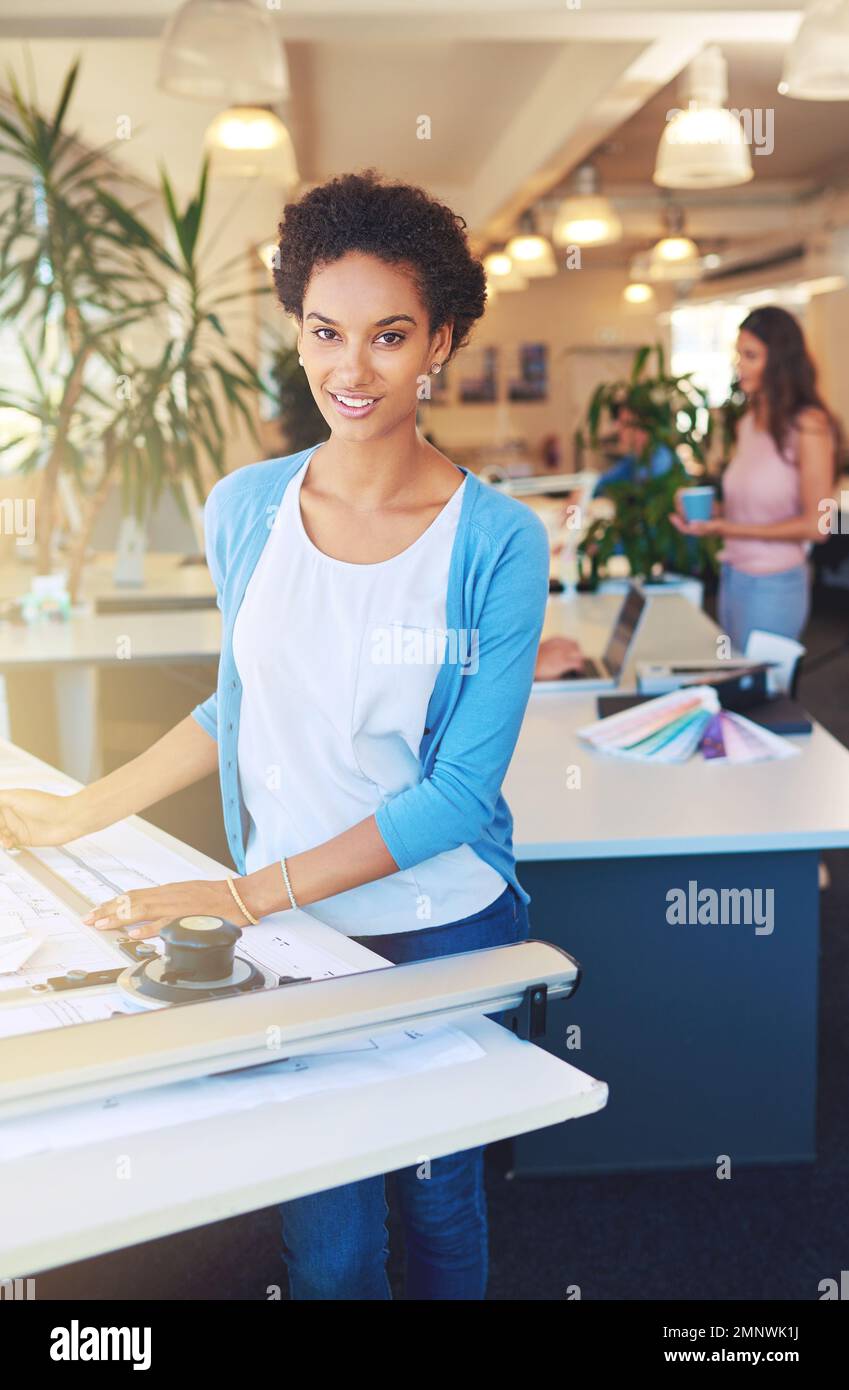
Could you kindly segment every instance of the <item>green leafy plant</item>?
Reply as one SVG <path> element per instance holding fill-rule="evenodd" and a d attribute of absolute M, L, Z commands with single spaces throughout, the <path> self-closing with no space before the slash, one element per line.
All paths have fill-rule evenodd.
<path fill-rule="evenodd" d="M 604 490 L 614 505 L 613 517 L 593 519 L 579 547 L 586 586 L 595 587 L 612 556 L 619 551 L 626 555 L 632 575 L 644 578 L 659 577 L 664 571 L 699 572 L 714 564 L 718 546 L 714 538 L 695 539 L 681 535 L 669 521 L 678 488 L 694 484 L 694 475 L 685 468 L 682 453 L 704 469 L 712 424 L 707 394 L 692 383 L 692 374 L 674 375 L 666 371 L 663 349 L 660 344 L 637 349 L 629 377 L 597 386 L 587 410 L 587 430 L 592 447 L 599 447 L 604 422 L 623 408 L 631 413 L 635 428 L 645 432 L 646 442 L 635 462 L 631 480 L 610 483 Z M 669 470 L 659 476 L 652 475 L 651 460 L 659 446 L 665 446 L 674 456 Z M 654 352 L 654 372 L 647 371 Z"/>
<path fill-rule="evenodd" d="M 259 393 L 272 394 L 250 362 L 231 344 L 220 314 L 225 305 L 245 311 L 251 295 L 271 292 L 269 284 L 232 285 L 232 276 L 246 266 L 243 253 L 210 271 L 208 254 L 217 234 L 205 235 L 209 165 L 204 161 L 196 190 L 181 209 L 165 171 L 160 174 L 165 231 L 161 238 L 145 219 L 151 191 L 140 188 L 139 206 L 131 208 L 120 195 L 127 180 L 108 163 L 108 149 L 87 152 L 66 129 L 67 112 L 78 79 L 78 62 L 68 72 L 54 116 L 46 119 L 9 76 L 14 108 L 11 117 L 0 116 L 0 154 L 10 155 L 15 168 L 0 197 L 0 315 L 14 323 L 32 387 L 19 393 L 0 390 L 0 406 L 16 409 L 26 426 L 1 447 L 15 450 L 17 469 L 40 475 L 36 514 L 39 571 L 50 570 L 56 490 L 60 471 L 69 472 L 82 500 L 83 525 L 70 554 L 69 586 L 74 597 L 93 524 L 114 483 L 120 479 L 123 511 L 144 519 L 167 485 L 185 515 L 184 479 L 204 498 L 203 462 L 217 476 L 225 470 L 227 430 L 240 417 L 259 444 L 253 407 Z M 148 351 L 144 358 L 135 344 L 132 329 L 143 322 Z"/>
<path fill-rule="evenodd" d="M 188 477 L 200 498 L 204 493 L 201 463 L 205 459 L 218 477 L 225 470 L 227 437 L 221 407 L 228 411 L 231 424 L 240 416 L 257 444 L 261 443 L 252 407 L 258 394 L 274 396 L 253 365 L 230 341 L 219 311 L 235 301 L 244 309 L 250 296 L 271 292 L 267 283 L 233 289 L 228 283 L 234 271 L 245 264 L 241 253 L 213 271 L 206 270 L 205 213 L 207 203 L 208 165 L 204 160 L 197 189 L 181 211 L 166 173 L 160 173 L 167 228 L 164 240 L 106 189 L 99 193 L 100 202 L 121 227 L 125 239 L 142 248 L 161 278 L 165 345 L 157 361 L 136 365 L 128 380 L 129 391 L 110 418 L 110 426 L 119 433 L 118 463 L 121 471 L 125 506 L 142 515 L 149 500 L 155 504 L 164 485 Z M 115 380 L 127 378 L 121 344 L 115 344 L 109 361 Z M 166 247 L 170 241 L 176 248 L 173 256 Z M 182 493 L 174 493 L 184 508 Z"/>
<path fill-rule="evenodd" d="M 44 116 L 9 72 L 10 113 L 0 115 L 0 154 L 7 162 L 0 199 L 0 315 L 15 326 L 32 387 L 16 395 L 0 387 L 0 405 L 19 411 L 23 415 L 21 434 L 5 441 L 4 449 L 15 449 L 20 470 L 39 474 L 37 516 L 39 569 L 49 569 L 56 489 L 60 472 L 67 469 L 78 481 L 97 446 L 98 430 L 84 400 L 87 385 L 97 373 L 97 359 L 108 343 L 154 310 L 160 292 L 143 281 L 135 247 L 122 239 L 100 200 L 98 188 L 118 181 L 104 150 L 85 150 L 65 125 L 78 74 L 78 62 L 71 65 L 52 115 Z"/>
<path fill-rule="evenodd" d="M 280 344 L 274 352 L 270 369 L 270 375 L 276 386 L 279 421 L 287 449 L 292 452 L 297 452 L 328 438 L 330 431 L 324 418 L 315 402 L 304 371 L 298 361 L 297 348 Z"/>

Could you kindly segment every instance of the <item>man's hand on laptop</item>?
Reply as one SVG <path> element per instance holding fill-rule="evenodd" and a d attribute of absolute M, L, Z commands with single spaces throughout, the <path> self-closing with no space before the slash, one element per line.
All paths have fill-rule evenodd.
<path fill-rule="evenodd" d="M 555 636 L 544 640 L 539 644 L 534 678 L 539 681 L 559 679 L 571 671 L 583 671 L 584 659 L 579 643 L 570 638 Z"/>

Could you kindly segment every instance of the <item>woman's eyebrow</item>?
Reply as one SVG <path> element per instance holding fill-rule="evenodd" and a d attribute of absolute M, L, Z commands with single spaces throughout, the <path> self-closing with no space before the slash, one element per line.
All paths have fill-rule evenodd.
<path fill-rule="evenodd" d="M 374 326 L 384 327 L 396 322 L 403 321 L 416 325 L 416 320 L 411 316 L 404 314 L 395 314 L 374 322 Z M 329 326 L 339 326 L 338 322 L 317 312 L 313 311 L 306 315 L 307 320 L 312 319 L 317 319 Z"/>

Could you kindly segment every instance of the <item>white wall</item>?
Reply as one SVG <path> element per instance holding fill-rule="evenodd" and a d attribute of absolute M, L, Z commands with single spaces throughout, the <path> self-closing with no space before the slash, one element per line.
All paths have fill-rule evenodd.
<path fill-rule="evenodd" d="M 828 404 L 841 418 L 845 426 L 849 429 L 849 354 L 846 342 L 849 319 L 849 287 L 842 290 L 814 296 L 809 303 L 806 316 L 806 326 L 809 345 L 817 363 L 821 390 Z"/>
<path fill-rule="evenodd" d="M 549 400 L 537 403 L 511 402 L 506 399 L 507 351 L 501 353 L 500 398 L 496 404 L 457 404 L 457 380 L 466 370 L 462 350 L 451 364 L 450 404 L 422 406 L 422 423 L 442 448 L 500 445 L 517 438 L 525 439 L 530 456 L 536 458 L 542 439 L 552 432 L 561 436 L 567 466 L 571 465 L 571 445 L 575 428 L 581 421 L 594 382 L 620 374 L 633 348 L 660 340 L 668 350 L 668 325 L 657 318 L 671 303 L 671 291 L 660 288 L 653 306 L 628 306 L 621 297 L 627 279 L 622 269 L 595 270 L 585 268 L 559 272 L 558 276 L 532 281 L 526 291 L 500 293 L 472 335 L 471 343 L 478 346 L 498 345 L 506 351 L 524 342 L 546 342 L 549 346 Z"/>

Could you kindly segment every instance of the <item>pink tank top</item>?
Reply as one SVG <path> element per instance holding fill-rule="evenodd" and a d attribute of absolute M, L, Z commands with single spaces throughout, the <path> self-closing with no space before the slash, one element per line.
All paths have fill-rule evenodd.
<path fill-rule="evenodd" d="M 735 453 L 723 476 L 724 516 L 738 524 L 767 525 L 798 516 L 801 509 L 800 476 L 797 461 L 798 440 L 795 428 L 791 426 L 784 456 L 779 452 L 771 433 L 756 427 L 752 413 L 748 411 L 739 421 Z M 726 538 L 720 558 L 737 570 L 754 575 L 776 573 L 804 564 L 807 554 L 806 543 L 798 541 L 745 538 Z"/>

